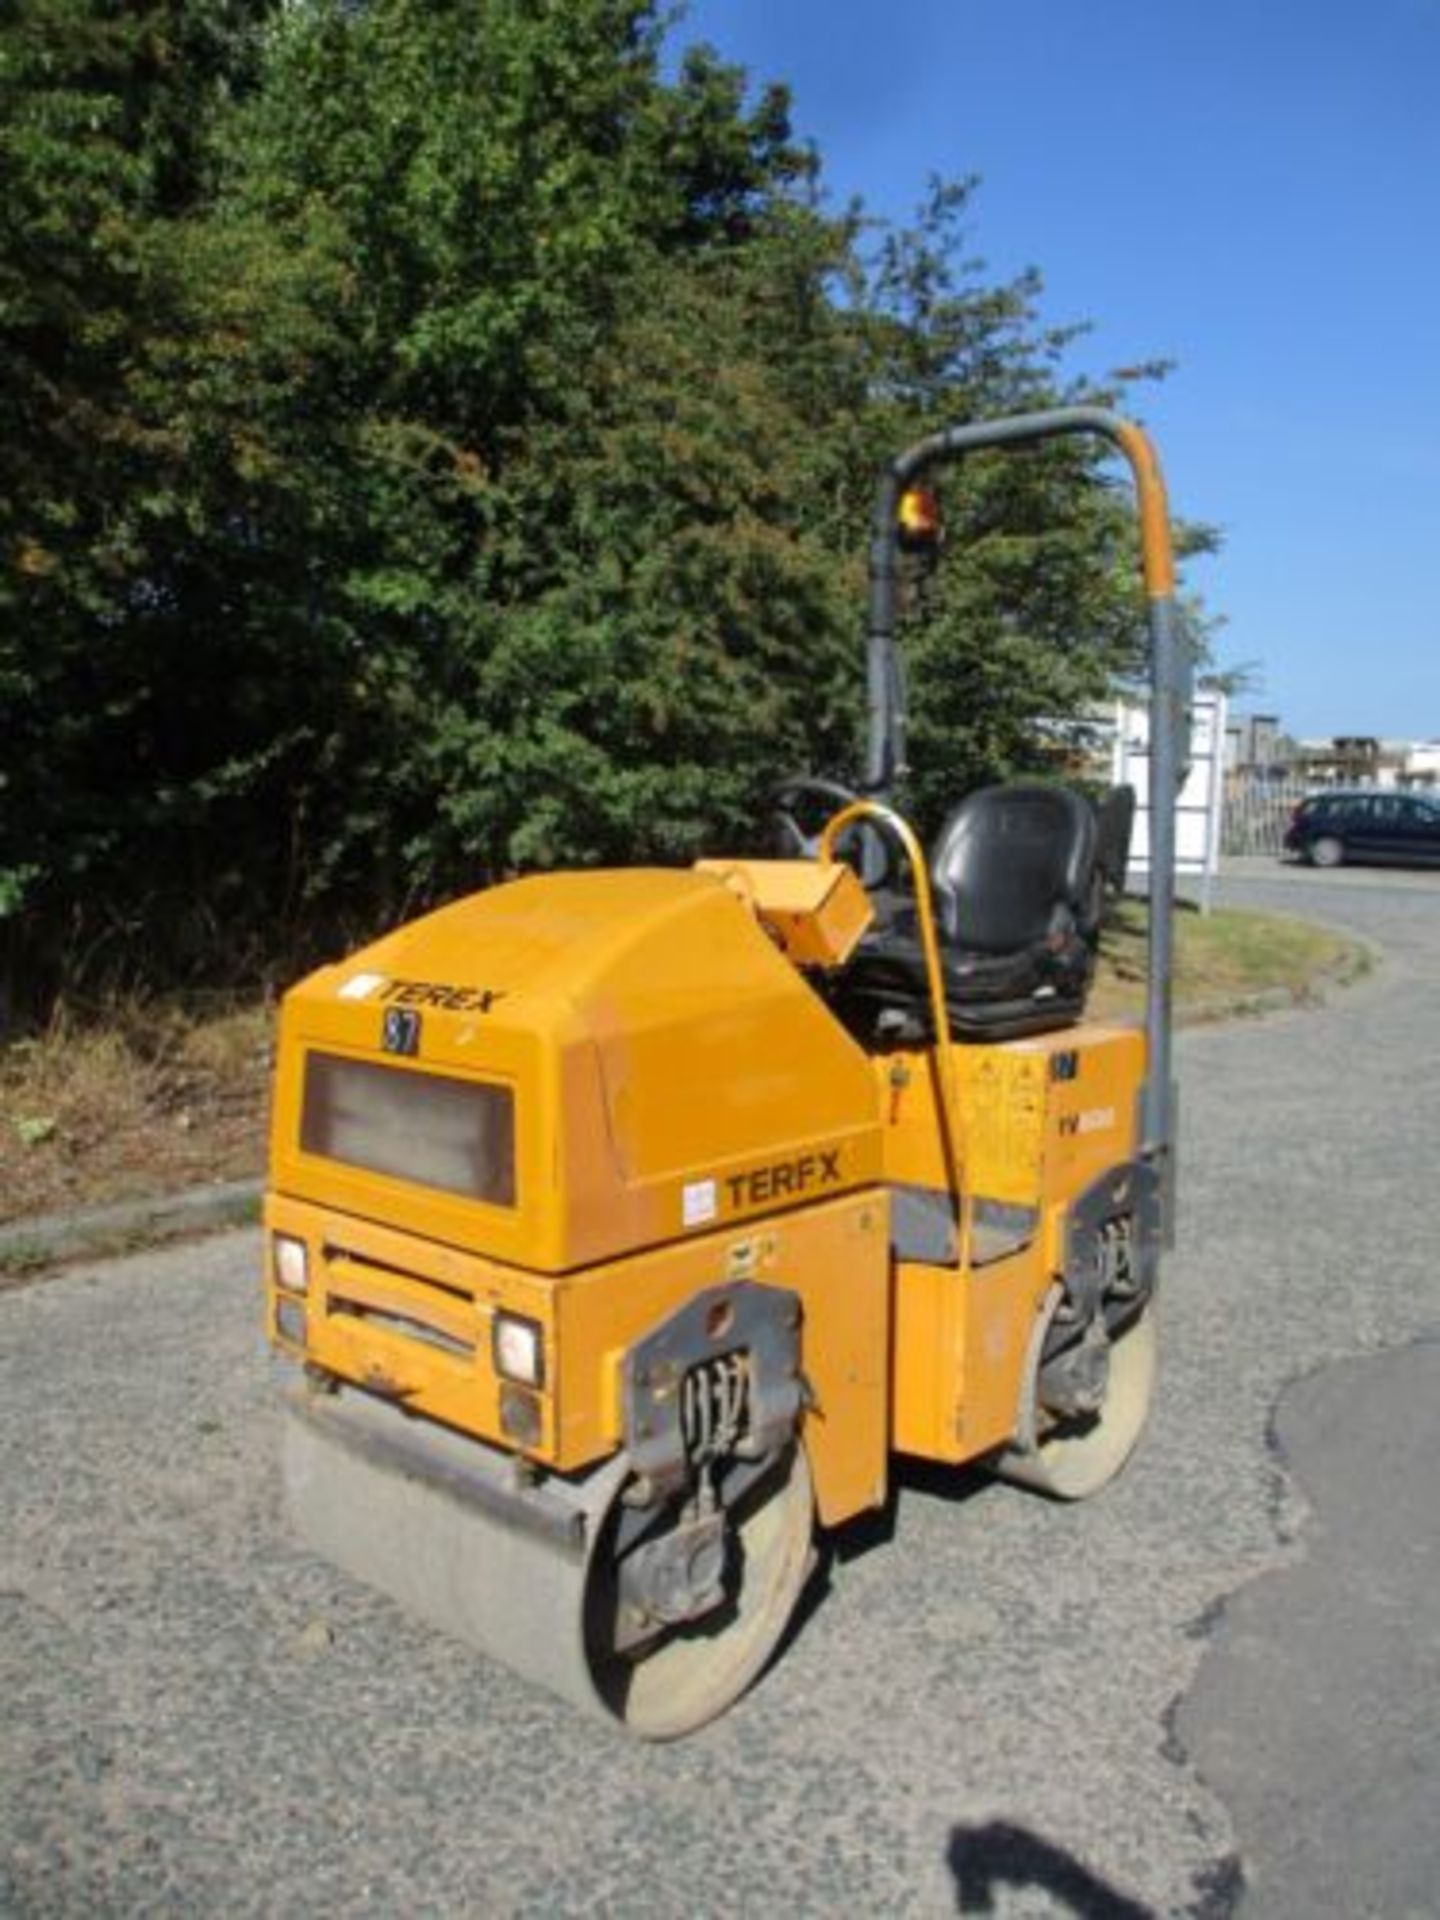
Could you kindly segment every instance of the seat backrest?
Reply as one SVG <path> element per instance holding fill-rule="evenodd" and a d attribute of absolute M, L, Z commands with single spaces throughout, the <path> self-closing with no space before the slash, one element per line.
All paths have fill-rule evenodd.
<path fill-rule="evenodd" d="M 1124 893 L 1136 810 L 1136 794 L 1133 785 L 1123 784 L 1109 789 L 1097 807 L 1097 863 L 1107 889 L 1117 897 Z"/>
<path fill-rule="evenodd" d="M 966 796 L 945 822 L 933 852 L 931 866 L 941 914 L 951 940 L 961 948 L 993 953 L 1020 951 L 1059 932 L 1086 928 L 1091 917 L 1097 840 L 1095 813 L 1088 799 L 1068 788 L 1037 783 L 1016 783 L 980 789 Z"/>

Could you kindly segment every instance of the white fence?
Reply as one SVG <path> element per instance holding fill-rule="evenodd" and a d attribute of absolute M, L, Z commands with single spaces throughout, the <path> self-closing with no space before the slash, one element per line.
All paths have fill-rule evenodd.
<path fill-rule="evenodd" d="M 1314 783 L 1294 778 L 1270 779 L 1243 774 L 1227 775 L 1223 817 L 1222 852 L 1228 855 L 1278 855 L 1282 852 L 1284 835 L 1296 805 L 1315 789 Z"/>

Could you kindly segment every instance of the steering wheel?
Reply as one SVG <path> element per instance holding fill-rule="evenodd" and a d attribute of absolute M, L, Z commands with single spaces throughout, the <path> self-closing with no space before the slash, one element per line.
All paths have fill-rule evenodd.
<path fill-rule="evenodd" d="M 778 858 L 818 858 L 821 833 L 829 818 L 862 796 L 840 783 L 823 777 L 796 775 L 782 781 L 770 792 L 772 840 Z M 888 844 L 882 832 L 869 821 L 858 821 L 841 835 L 835 852 L 848 859 L 867 890 L 881 885 L 890 873 L 891 861 Z"/>
<path fill-rule="evenodd" d="M 807 775 L 797 775 L 780 782 L 770 794 L 772 835 L 777 856 L 783 858 L 817 858 L 823 826 L 833 815 L 860 798 L 853 790 L 836 781 Z"/>

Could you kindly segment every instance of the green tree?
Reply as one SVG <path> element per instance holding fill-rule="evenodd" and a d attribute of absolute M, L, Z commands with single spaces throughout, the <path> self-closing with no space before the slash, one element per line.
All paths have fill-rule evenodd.
<path fill-rule="evenodd" d="M 0 354 L 7 379 L 0 453 L 0 693 L 7 707 L 0 869 L 6 991 L 36 1001 L 59 985 L 131 973 L 148 981 L 288 966 L 427 901 L 529 865 L 688 856 L 756 837 L 769 784 L 799 767 L 853 776 L 863 748 L 862 571 L 872 480 L 880 459 L 939 422 L 1095 394 L 1063 375 L 1071 334 L 1039 323 L 1034 277 L 996 287 L 969 258 L 970 184 L 934 187 L 912 230 L 889 232 L 822 200 L 818 158 L 793 138 L 783 89 L 750 96 L 743 73 L 698 50 L 663 77 L 664 22 L 650 0 L 293 0 L 289 5 L 28 0 L 0 16 Z M 979 461 L 946 484 L 951 550 L 913 610 L 914 800 L 924 815 L 1032 751 L 1036 717 L 1074 708 L 1134 663 L 1139 624 L 1133 541 L 1097 449 L 1073 445 L 1010 461 Z"/>
<path fill-rule="evenodd" d="M 180 0 L 136 6 L 86 4 L 86 0 L 22 0 L 0 13 L 0 700 L 5 712 L 5 753 L 0 768 L 0 911 L 9 959 L 0 972 L 0 1006 L 29 975 L 51 980 L 63 956 L 72 964 L 111 931 L 121 892 L 105 874 L 136 851 L 136 826 L 151 805 L 136 747 L 155 669 L 142 640 L 169 558 L 147 538 L 153 500 L 164 487 L 164 452 L 129 389 L 133 367 L 174 315 L 169 286 L 153 272 L 151 233 L 205 197 L 211 159 L 207 134 L 216 113 L 249 82 L 262 6 L 231 0 Z M 107 893 L 113 906 L 97 916 L 87 903 Z"/>

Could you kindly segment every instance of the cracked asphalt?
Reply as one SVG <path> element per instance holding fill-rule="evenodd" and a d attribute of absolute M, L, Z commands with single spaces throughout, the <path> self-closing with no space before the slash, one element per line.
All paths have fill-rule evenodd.
<path fill-rule="evenodd" d="M 1435 1141 L 1440 1137 L 1440 876 L 1262 870 L 1226 880 L 1228 897 L 1341 921 L 1384 948 L 1380 973 L 1318 1010 L 1182 1035 L 1182 1239 L 1165 1275 L 1163 1384 L 1147 1444 L 1123 1479 L 1089 1505 L 1060 1509 L 982 1479 L 916 1472 L 903 1479 L 891 1521 L 842 1537 L 827 1584 L 779 1664 L 723 1722 L 677 1747 L 631 1745 L 410 1621 L 289 1541 L 277 1499 L 279 1373 L 261 1345 L 253 1232 L 66 1273 L 0 1299 L 0 1910 L 7 1914 L 603 1914 L 956 1913 L 1116 1915 L 1413 1912 L 1411 1886 L 1437 1885 L 1440 1845 L 1424 1824 L 1408 1828 L 1417 1874 L 1363 1880 L 1325 1801 L 1363 1771 L 1375 1791 L 1351 1806 L 1350 1842 L 1370 1809 L 1432 1784 L 1414 1729 L 1437 1719 L 1436 1584 L 1402 1549 L 1434 1506 L 1400 1413 L 1415 1383 L 1366 1371 L 1416 1365 L 1401 1352 L 1440 1328 Z M 1320 1395 L 1323 1444 L 1285 1455 L 1289 1385 Z M 1393 1639 L 1336 1627 L 1335 1595 L 1355 1608 L 1373 1586 Z M 1411 1711 L 1353 1715 L 1348 1689 L 1375 1686 L 1377 1672 Z M 1305 1845 L 1277 1844 L 1276 1772 L 1283 1768 Z M 1317 1631 L 1315 1663 L 1277 1655 L 1305 1630 Z M 1303 1606 L 1266 1599 L 1309 1567 Z M 1360 1501 L 1365 1528 L 1337 1524 Z"/>

